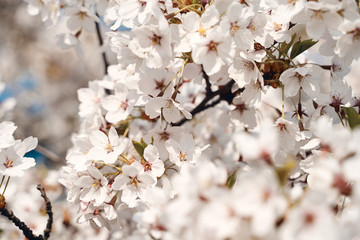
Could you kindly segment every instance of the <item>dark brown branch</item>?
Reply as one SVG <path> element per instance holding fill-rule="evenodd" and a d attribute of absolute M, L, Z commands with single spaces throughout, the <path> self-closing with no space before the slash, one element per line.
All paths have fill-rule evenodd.
<path fill-rule="evenodd" d="M 47 223 L 46 228 L 44 231 L 44 235 L 43 239 L 45 240 L 49 238 L 50 236 L 51 231 L 53 222 L 53 215 L 51 203 L 49 199 L 46 194 L 45 189 L 41 184 L 38 184 L 37 189 L 40 191 L 41 195 L 45 202 L 46 209 L 46 213 L 47 213 L 49 217 Z"/>
<path fill-rule="evenodd" d="M 230 104 L 237 93 L 231 93 L 231 89 L 234 84 L 234 80 L 232 80 L 225 85 L 219 88 L 217 91 L 213 92 L 212 91 L 206 94 L 206 96 L 200 104 L 191 111 L 191 113 L 193 117 L 197 114 L 203 111 L 208 108 L 212 107 L 219 103 L 222 99 L 226 101 Z M 183 119 L 176 123 L 172 124 L 172 126 L 180 126 L 185 123 L 189 119 L 184 118 Z M 217 97 L 218 96 L 220 97 L 215 101 L 209 104 L 208 104 L 213 98 Z M 243 91 L 243 88 L 238 91 Z"/>
<path fill-rule="evenodd" d="M 41 193 L 41 195 L 45 201 L 46 209 L 46 211 L 49 217 L 46 228 L 44 232 L 44 236 L 40 235 L 39 236 L 35 236 L 30 228 L 23 222 L 13 214 L 13 211 L 9 210 L 5 207 L 5 203 L 4 205 L 0 210 L 1 215 L 5 216 L 6 217 L 18 227 L 23 233 L 26 238 L 30 240 L 45 240 L 49 238 L 52 226 L 53 220 L 53 216 L 52 209 L 50 201 L 46 195 L 44 187 L 43 188 L 40 184 L 36 187 Z"/>
<path fill-rule="evenodd" d="M 100 46 L 103 47 L 103 40 L 100 27 L 100 22 L 95 22 L 96 28 L 97 38 L 98 36 Z M 107 71 L 109 64 L 107 60 L 106 54 L 104 50 L 102 53 L 102 55 L 104 66 L 104 74 L 107 74 Z M 96 14 L 98 18 L 100 18 L 98 14 Z"/>
<path fill-rule="evenodd" d="M 206 86 L 206 95 L 209 95 L 213 93 L 212 89 L 211 88 L 211 84 L 209 78 L 209 77 L 204 70 L 203 65 L 202 67 L 202 73 L 205 80 Z"/>
<path fill-rule="evenodd" d="M 31 229 L 28 228 L 26 224 L 16 217 L 13 213 L 13 211 L 9 210 L 5 207 L 4 207 L 0 209 L 2 215 L 6 217 L 18 227 L 23 233 L 26 238 L 30 240 L 33 239 L 41 239 L 34 235 Z"/>

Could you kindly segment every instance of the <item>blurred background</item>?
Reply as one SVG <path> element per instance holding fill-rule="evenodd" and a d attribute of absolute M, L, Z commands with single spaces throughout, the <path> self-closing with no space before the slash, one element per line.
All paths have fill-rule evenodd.
<path fill-rule="evenodd" d="M 5 194 L 7 207 L 14 211 L 15 215 L 31 227 L 35 234 L 40 234 L 44 231 L 47 219 L 44 202 L 36 188 L 37 184 L 41 183 L 46 189 L 47 194 L 53 204 L 54 224 L 51 239 L 109 239 L 109 233 L 105 230 L 93 230 L 89 224 L 76 224 L 78 208 L 66 201 L 66 191 L 59 181 L 61 166 L 67 164 L 65 160 L 67 149 L 71 147 L 71 134 L 77 132 L 79 124 L 77 90 L 88 85 L 88 81 L 104 78 L 104 65 L 99 46 L 99 40 L 96 32 L 90 33 L 83 31 L 79 38 L 84 48 L 84 55 L 81 59 L 73 49 L 64 50 L 57 46 L 56 34 L 67 32 L 65 18 L 53 27 L 46 27 L 39 16 L 30 16 L 27 11 L 27 3 L 21 0 L 0 0 L 0 121 L 13 121 L 18 127 L 15 133 L 15 139 L 23 139 L 29 136 L 33 136 L 39 139 L 38 149 L 27 154 L 36 159 L 37 165 L 20 178 L 12 178 Z M 25 239 L 22 233 L 6 218 L 0 216 L 0 239 Z M 110 63 L 116 63 L 116 57 L 107 50 L 107 58 Z M 101 26 L 104 34 L 105 25 Z"/>
<path fill-rule="evenodd" d="M 18 127 L 15 133 L 17 138 L 24 138 L 28 136 L 33 136 L 39 139 L 40 151 L 47 154 L 50 159 L 58 161 L 56 165 L 65 163 L 66 150 L 71 146 L 70 135 L 78 130 L 78 110 L 77 89 L 87 86 L 88 81 L 96 79 L 102 79 L 104 72 L 104 67 L 100 51 L 98 39 L 96 33 L 82 32 L 79 39 L 84 46 L 85 54 L 82 58 L 76 55 L 74 49 L 62 50 L 56 44 L 56 35 L 67 31 L 64 22 L 60 22 L 53 27 L 45 27 L 40 16 L 30 16 L 27 11 L 27 3 L 21 0 L 0 0 L 0 81 L 5 84 L 0 96 L 0 116 L 2 121 L 7 120 L 13 121 Z M 115 58 L 109 55 L 110 62 L 114 62 Z M 38 162 L 43 160 L 40 153 L 37 160 Z M 10 111 L 5 110 L 15 107 Z"/>

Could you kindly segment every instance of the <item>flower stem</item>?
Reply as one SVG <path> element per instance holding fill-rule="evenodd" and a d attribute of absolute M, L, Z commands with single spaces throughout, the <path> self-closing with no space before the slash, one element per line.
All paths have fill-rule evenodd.
<path fill-rule="evenodd" d="M 10 176 L 9 176 L 6 183 L 5 187 L 2 194 L 4 197 L 4 194 L 7 188 L 10 178 Z"/>
<path fill-rule="evenodd" d="M 1 182 L 0 187 L 0 189 L 2 185 L 5 178 L 5 176 L 3 176 Z"/>
<path fill-rule="evenodd" d="M 284 108 L 285 102 L 284 87 L 285 86 L 281 84 L 282 96 L 282 117 L 284 120 L 285 116 L 284 117 L 285 110 L 285 106 Z"/>
<path fill-rule="evenodd" d="M 120 171 L 121 173 L 122 171 L 121 167 L 116 166 L 112 164 L 105 163 L 101 161 L 93 161 L 93 163 L 103 164 L 104 165 L 112 167 Z"/>

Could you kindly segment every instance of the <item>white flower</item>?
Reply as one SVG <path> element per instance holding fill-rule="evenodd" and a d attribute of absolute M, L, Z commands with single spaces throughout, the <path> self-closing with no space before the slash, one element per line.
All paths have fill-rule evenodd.
<path fill-rule="evenodd" d="M 235 109 L 230 112 L 230 114 L 232 118 L 237 120 L 246 127 L 251 129 L 255 127 L 257 123 L 256 121 L 255 110 L 253 107 L 249 107 L 242 98 L 241 96 L 238 96 L 233 99 L 233 104 L 235 105 Z"/>
<path fill-rule="evenodd" d="M 157 26 L 149 26 L 145 25 L 140 27 L 135 27 L 131 30 L 135 37 L 130 41 L 129 45 L 129 49 L 135 54 L 139 57 L 145 59 L 146 66 L 150 68 L 160 68 L 165 66 L 168 64 L 172 57 L 171 36 L 171 32 L 169 27 L 160 30 Z"/>
<path fill-rule="evenodd" d="M 338 56 L 342 58 L 345 63 L 345 65 L 350 64 L 354 59 L 358 59 L 360 55 L 359 51 L 356 50 L 360 48 L 360 19 L 355 20 L 357 21 L 347 21 L 342 24 L 341 28 L 344 33 L 337 41 L 336 44 L 334 51 Z"/>
<path fill-rule="evenodd" d="M 79 115 L 82 117 L 90 116 L 94 114 L 99 111 L 100 111 L 100 105 L 101 101 L 105 94 L 104 88 L 100 87 L 100 86 L 98 82 L 93 81 L 89 83 L 89 88 L 82 88 L 77 91 L 79 101 L 81 102 L 79 108 Z"/>
<path fill-rule="evenodd" d="M 338 223 L 335 219 L 333 212 L 324 202 L 321 194 L 310 192 L 306 198 L 301 202 L 300 206 L 296 206 L 290 210 L 286 217 L 285 221 L 282 225 L 280 231 L 280 239 L 283 240 L 293 239 L 294 240 L 314 240 L 323 239 L 334 240 L 341 239 L 340 231 Z"/>
<path fill-rule="evenodd" d="M 157 97 L 161 92 L 163 96 L 171 96 L 172 93 L 174 88 L 174 81 L 171 81 L 174 75 L 175 74 L 171 72 L 164 69 L 145 69 L 143 73 L 140 76 L 139 86 L 139 90 L 148 95 L 152 97 Z"/>
<path fill-rule="evenodd" d="M 109 131 L 108 136 L 102 131 L 98 130 L 93 131 L 90 135 L 90 140 L 93 145 L 88 154 L 88 158 L 94 160 L 100 160 L 106 163 L 113 163 L 117 160 L 119 155 L 124 151 L 125 145 L 123 141 L 119 137 L 114 127 L 111 127 Z"/>
<path fill-rule="evenodd" d="M 152 119 L 157 117 L 161 114 L 162 114 L 165 120 L 169 123 L 174 123 L 180 120 L 181 118 L 181 114 L 183 114 L 184 115 L 186 119 L 191 119 L 192 115 L 179 104 L 170 98 L 162 97 L 156 97 L 158 98 L 153 98 L 149 100 L 145 107 L 145 113 Z"/>
<path fill-rule="evenodd" d="M 289 121 L 283 118 L 278 118 L 276 122 L 275 121 L 275 126 L 277 127 L 279 139 L 279 146 L 283 149 L 289 151 L 294 151 L 294 149 L 296 142 L 301 140 L 304 138 L 303 137 L 300 132 L 299 127 L 292 122 Z"/>
<path fill-rule="evenodd" d="M 91 32 L 94 31 L 95 26 L 95 22 L 99 21 L 98 17 L 87 8 L 83 7 L 69 7 L 66 12 L 68 16 L 70 16 L 67 22 L 67 25 L 69 29 L 73 31 L 77 31 L 81 29 L 84 29 Z"/>
<path fill-rule="evenodd" d="M 199 159 L 202 150 L 198 147 L 195 146 L 195 143 L 191 134 L 183 134 L 179 142 L 176 141 L 172 139 L 168 139 L 165 143 L 166 148 L 169 153 L 169 157 L 170 161 L 180 167 L 183 165 L 196 163 Z"/>
<path fill-rule="evenodd" d="M 284 84 L 284 93 L 286 97 L 291 97 L 296 95 L 301 88 L 308 96 L 314 99 L 317 97 L 320 91 L 319 83 L 319 77 L 322 71 L 319 66 L 313 66 L 311 67 L 307 67 L 291 68 L 286 70 L 282 73 L 280 77 L 280 81 Z"/>
<path fill-rule="evenodd" d="M 220 70 L 222 66 L 226 64 L 230 64 L 234 55 L 234 50 L 231 45 L 231 40 L 226 33 L 221 27 L 217 27 L 212 29 L 207 32 L 206 37 L 202 37 L 194 38 L 194 41 L 192 45 L 192 57 L 194 62 L 198 64 L 202 64 L 205 71 L 209 76 L 216 73 Z"/>
<path fill-rule="evenodd" d="M 251 82 L 257 82 L 258 78 L 262 80 L 262 78 L 261 74 L 254 61 L 250 59 L 244 54 L 240 54 L 240 56 L 236 58 L 235 59 L 233 64 L 229 67 L 228 72 L 230 77 L 235 80 L 239 87 L 244 87 L 245 84 L 249 84 Z"/>
<path fill-rule="evenodd" d="M 169 139 L 171 139 L 180 140 L 183 129 L 179 127 L 168 127 L 164 130 L 156 128 L 152 129 L 144 136 L 144 140 L 147 142 L 153 142 L 153 145 L 158 149 L 161 161 L 162 160 L 166 160 L 168 157 L 168 153 L 165 146 L 165 142 Z"/>
<path fill-rule="evenodd" d="M 30 151 L 34 149 L 38 142 L 37 138 L 29 137 L 21 141 L 17 140 L 14 145 L 0 152 L 0 174 L 13 177 L 11 176 L 19 177 L 24 175 L 24 171 L 31 167 L 35 166 L 35 160 L 32 158 L 24 157 L 25 153 Z"/>
<path fill-rule="evenodd" d="M 144 167 L 140 163 L 135 161 L 130 165 L 124 165 L 122 168 L 122 174 L 116 177 L 111 187 L 115 190 L 122 190 L 121 201 L 128 204 L 130 207 L 133 206 L 135 201 L 137 197 L 141 198 L 143 189 L 155 186 L 157 181 L 155 177 L 151 174 L 144 172 Z"/>
<path fill-rule="evenodd" d="M 112 123 L 116 123 L 120 121 L 125 120 L 131 113 L 135 104 L 136 104 L 138 97 L 138 96 L 135 90 L 128 90 L 128 88 L 124 85 L 119 83 L 115 87 L 115 95 L 111 95 L 109 96 L 104 98 L 102 102 L 102 105 L 107 112 L 105 118 L 108 122 Z"/>
<path fill-rule="evenodd" d="M 263 168 L 259 168 L 252 171 L 245 171 L 237 173 L 237 179 L 235 184 L 233 187 L 235 193 L 237 197 L 234 204 L 235 210 L 240 216 L 251 218 L 250 230 L 255 236 L 262 237 L 270 233 L 273 229 L 276 221 L 285 212 L 287 205 L 285 197 L 281 193 L 277 177 L 271 169 Z"/>
<path fill-rule="evenodd" d="M 13 136 L 13 134 L 17 127 L 16 127 L 14 123 L 6 121 L 0 123 L 0 149 L 9 147 L 15 144 L 15 140 Z"/>
<path fill-rule="evenodd" d="M 96 167 L 90 166 L 87 170 L 87 174 L 80 177 L 76 183 L 75 183 L 78 187 L 82 188 L 80 194 L 80 200 L 87 202 L 93 201 L 96 206 L 103 204 L 106 198 L 109 191 L 109 189 L 107 186 L 108 182 L 107 180 L 103 175 Z"/>
<path fill-rule="evenodd" d="M 253 9 L 245 6 L 245 5 L 238 2 L 233 2 L 228 8 L 221 22 L 222 27 L 228 30 L 230 34 L 233 38 L 234 43 L 241 49 L 246 50 L 251 49 L 253 45 L 253 36 L 251 32 L 248 27 L 252 19 L 255 15 Z"/>
<path fill-rule="evenodd" d="M 56 36 L 57 42 L 57 44 L 61 49 L 65 49 L 74 48 L 74 49 L 79 57 L 83 57 L 84 55 L 84 50 L 82 45 L 77 37 L 72 34 L 68 33 L 61 33 Z"/>
<path fill-rule="evenodd" d="M 164 172 L 164 162 L 160 160 L 159 156 L 159 152 L 157 148 L 153 145 L 148 145 L 144 150 L 144 154 L 143 152 L 145 162 L 143 163 L 142 163 L 144 167 L 144 171 L 152 174 L 156 177 L 161 177 Z"/>

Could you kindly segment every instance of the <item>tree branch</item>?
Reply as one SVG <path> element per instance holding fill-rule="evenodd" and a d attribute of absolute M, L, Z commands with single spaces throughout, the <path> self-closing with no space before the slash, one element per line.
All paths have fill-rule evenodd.
<path fill-rule="evenodd" d="M 206 96 L 201 103 L 190 112 L 191 113 L 193 117 L 197 114 L 203 111 L 208 108 L 212 107 L 219 103 L 220 103 L 221 100 L 224 100 L 231 104 L 233 99 L 238 91 L 242 93 L 243 89 L 239 89 L 237 92 L 233 93 L 232 94 L 231 89 L 235 82 L 236 81 L 232 80 L 225 85 L 219 88 L 217 91 L 213 92 L 207 92 Z M 185 123 L 189 119 L 184 118 L 178 122 L 172 124 L 172 126 L 180 126 Z M 208 104 L 214 97 L 219 96 L 219 99 L 209 104 Z"/>
<path fill-rule="evenodd" d="M 97 38 L 98 36 L 100 47 L 103 47 L 103 40 L 100 28 L 100 22 L 95 22 L 96 28 Z M 102 56 L 105 70 L 104 68 L 104 74 L 107 74 L 107 71 L 109 64 L 107 60 L 105 51 L 102 51 Z M 100 19 L 99 15 L 97 13 L 96 16 Z"/>
<path fill-rule="evenodd" d="M 18 218 L 14 215 L 13 211 L 9 210 L 5 207 L 5 202 L 1 209 L 0 210 L 1 215 L 5 216 L 6 217 L 18 227 L 23 233 L 26 238 L 30 240 L 45 240 L 49 238 L 52 226 L 53 220 L 53 216 L 51 204 L 45 192 L 45 189 L 40 184 L 36 187 L 41 193 L 41 195 L 45 201 L 46 207 L 46 211 L 49 217 L 46 228 L 44 232 L 44 236 L 40 235 L 39 236 L 35 236 L 31 229 L 23 222 Z"/>

